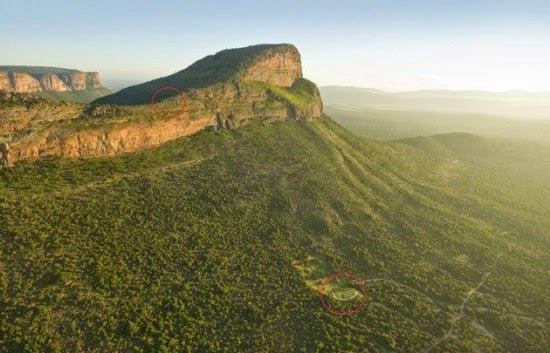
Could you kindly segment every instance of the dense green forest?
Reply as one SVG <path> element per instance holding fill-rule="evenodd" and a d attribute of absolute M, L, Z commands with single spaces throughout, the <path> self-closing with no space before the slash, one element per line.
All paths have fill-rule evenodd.
<path fill-rule="evenodd" d="M 550 189 L 547 182 L 549 164 L 533 165 L 526 156 L 533 146 L 461 134 L 378 142 L 353 135 L 326 116 L 312 122 L 253 123 L 235 131 L 205 132 L 131 155 L 85 160 L 48 159 L 20 164 L 0 172 L 0 352 L 487 352 L 545 352 L 550 345 L 548 323 L 550 303 L 549 272 Z M 353 272 L 366 282 L 367 305 L 355 315 L 340 317 L 325 311 L 320 301 L 319 282 L 334 272 Z M 329 300 L 337 307 L 339 298 L 359 300 L 362 294 L 348 284 L 337 284 L 343 288 Z"/>

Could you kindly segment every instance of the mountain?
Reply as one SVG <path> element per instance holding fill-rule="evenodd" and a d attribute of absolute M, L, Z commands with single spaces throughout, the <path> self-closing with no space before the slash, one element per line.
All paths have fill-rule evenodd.
<path fill-rule="evenodd" d="M 99 79 L 99 73 L 95 72 L 83 72 L 76 70 L 52 67 L 26 66 L 12 66 L 0 65 L 0 90 L 23 93 L 31 93 L 42 97 L 72 102 L 86 103 L 110 93 L 107 89 L 102 86 Z"/>
<path fill-rule="evenodd" d="M 441 136 L 396 142 L 380 142 L 359 138 L 324 116 L 308 122 L 296 121 L 268 125 L 256 120 L 236 130 L 203 131 L 191 137 L 122 156 L 81 160 L 61 159 L 19 163 L 13 169 L 0 171 L 0 308 L 0 349 L 7 351 L 253 352 L 545 352 L 548 345 L 549 294 L 547 283 L 550 216 L 548 183 L 517 172 L 516 165 L 494 167 L 460 146 L 477 145 L 488 155 L 503 148 L 499 142 L 468 135 Z M 353 316 L 339 317 L 324 310 L 319 297 L 321 280 L 336 272 L 353 272 L 366 282 L 366 306 Z M 332 299 L 332 305 L 346 305 Z"/>
<path fill-rule="evenodd" d="M 265 121 L 308 120 L 321 116 L 323 107 L 316 85 L 303 77 L 299 52 L 293 45 L 260 45 L 244 48 L 227 50 L 201 60 L 175 75 L 131 87 L 100 99 L 88 106 L 53 102 L 9 94 L 0 95 L 0 105 L 8 108 L 0 112 L 5 117 L 0 122 L 5 138 L 12 145 L 11 154 L 14 161 L 56 156 L 61 157 L 93 157 L 119 154 L 156 146 L 171 140 L 196 133 L 205 129 L 233 129 L 256 120 Z M 182 108 L 182 96 L 160 96 L 155 102 L 155 108 L 164 114 L 156 114 L 150 107 L 151 98 L 156 90 L 167 85 L 182 89 L 185 93 L 184 111 Z"/>
<path fill-rule="evenodd" d="M 17 92 L 0 92 L 0 137 L 10 143 L 14 166 L 0 171 L 0 352 L 464 352 L 546 352 L 549 342 L 550 293 L 548 288 L 550 228 L 549 150 L 531 143 L 456 133 L 383 142 L 358 137 L 325 115 L 316 85 L 302 77 L 297 51 L 290 45 L 264 45 L 224 51 L 202 60 L 174 76 L 128 88 L 89 105 L 53 101 Z M 170 117 L 150 111 L 151 94 L 167 83 L 185 91 L 185 112 Z M 156 108 L 164 113 L 181 111 L 182 99 L 180 95 L 159 97 Z"/>
<path fill-rule="evenodd" d="M 185 91 L 213 86 L 224 82 L 228 83 L 242 81 L 257 81 L 281 87 L 291 87 L 295 82 L 303 77 L 300 54 L 295 46 L 288 44 L 263 44 L 241 48 L 224 50 L 201 59 L 180 72 L 141 84 L 129 87 L 109 96 L 98 99 L 95 103 L 126 104 L 145 104 L 151 102 L 151 96 L 157 89 L 168 86 L 175 87 Z"/>
<path fill-rule="evenodd" d="M 533 92 L 511 91 L 498 92 L 470 91 L 424 90 L 405 92 L 389 92 L 367 88 L 331 86 L 321 88 L 322 95 L 326 104 L 334 108 L 359 109 L 369 108 L 374 109 L 415 111 L 446 113 L 459 113 L 480 114 L 513 118 L 544 119 L 550 119 L 550 92 Z"/>

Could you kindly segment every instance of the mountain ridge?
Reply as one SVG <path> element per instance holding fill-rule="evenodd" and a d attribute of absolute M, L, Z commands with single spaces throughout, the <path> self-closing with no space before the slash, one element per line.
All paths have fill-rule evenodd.
<path fill-rule="evenodd" d="M 226 49 L 198 60 L 184 69 L 170 75 L 125 88 L 111 95 L 97 99 L 94 103 L 122 104 L 127 105 L 148 103 L 152 94 L 156 89 L 168 86 L 175 87 L 186 92 L 190 90 L 204 88 L 225 82 L 243 81 L 260 81 L 283 87 L 290 87 L 298 79 L 302 78 L 301 56 L 297 48 L 291 44 L 260 44 L 240 48 Z"/>
<path fill-rule="evenodd" d="M 310 120 L 323 115 L 323 105 L 316 85 L 303 77 L 300 54 L 294 45 L 262 45 L 226 50 L 199 60 L 188 68 L 166 78 L 162 78 L 129 88 L 100 99 L 89 105 L 66 105 L 30 99 L 13 95 L 0 96 L 0 103 L 11 108 L 3 113 L 8 117 L 0 126 L 4 125 L 4 134 L 12 146 L 11 154 L 14 161 L 47 157 L 63 157 L 74 158 L 104 156 L 111 156 L 157 146 L 170 140 L 190 135 L 202 130 L 234 129 L 253 121 L 269 122 L 291 120 Z M 151 108 L 151 97 L 156 90 L 166 84 L 185 91 L 185 103 L 180 96 L 168 95 L 155 100 L 155 110 L 166 112 L 158 116 Z M 18 98 L 23 103 L 17 104 Z"/>
<path fill-rule="evenodd" d="M 111 92 L 101 85 L 98 72 L 85 72 L 77 70 L 53 67 L 33 66 L 16 66 L 0 65 L 0 90 L 11 92 L 26 93 L 31 93 L 42 97 L 73 102 L 86 103 Z"/>

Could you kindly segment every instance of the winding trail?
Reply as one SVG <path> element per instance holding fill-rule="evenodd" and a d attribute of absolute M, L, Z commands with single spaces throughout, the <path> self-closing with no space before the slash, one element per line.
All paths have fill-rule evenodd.
<path fill-rule="evenodd" d="M 443 342 L 443 341 L 452 336 L 456 325 L 459 320 L 465 315 L 464 312 L 467 304 L 471 297 L 478 289 L 482 287 L 496 266 L 498 260 L 503 253 L 499 253 L 496 257 L 495 263 L 493 264 L 492 269 L 485 274 L 482 279 L 477 285 L 477 286 L 469 290 L 466 296 L 460 306 L 460 311 L 456 316 L 451 319 L 451 325 L 448 331 L 444 335 L 439 338 L 430 346 L 423 351 L 424 353 L 428 353 Z"/>

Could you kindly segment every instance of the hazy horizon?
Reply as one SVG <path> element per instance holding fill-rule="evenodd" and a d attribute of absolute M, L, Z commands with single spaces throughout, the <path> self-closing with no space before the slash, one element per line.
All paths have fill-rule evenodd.
<path fill-rule="evenodd" d="M 329 84 L 325 85 L 319 85 L 319 88 L 332 88 L 330 87 L 343 88 L 359 89 L 370 90 L 374 90 L 386 93 L 402 93 L 424 91 L 438 91 L 461 92 L 473 92 L 496 93 L 494 94 L 503 93 L 511 93 L 515 92 L 528 93 L 540 93 L 544 94 L 546 93 L 550 93 L 550 89 L 542 90 L 533 90 L 515 89 L 493 90 L 487 89 L 483 90 L 469 89 L 458 89 L 436 88 L 428 88 L 406 89 L 388 89 L 376 87 L 368 86 L 346 85 L 336 85 Z"/>
<path fill-rule="evenodd" d="M 57 66 L 88 71 L 99 71 L 105 81 L 122 80 L 145 81 L 181 70 L 200 58 L 223 49 L 263 43 L 293 43 L 301 50 L 305 76 L 322 86 L 330 85 L 364 87 L 402 91 L 427 89 L 502 91 L 517 90 L 538 92 L 550 90 L 550 71 L 545 68 L 550 59 L 548 40 L 550 33 L 550 4 L 543 1 L 426 1 L 347 1 L 336 5 L 330 1 L 279 2 L 267 4 L 239 0 L 228 4 L 211 1 L 159 1 L 152 8 L 148 2 L 132 1 L 109 2 L 105 1 L 85 2 L 59 1 L 55 3 L 32 0 L 13 2 L 0 0 L 0 10 L 9 15 L 0 24 L 0 38 L 5 44 L 0 64 L 15 65 Z"/>
<path fill-rule="evenodd" d="M 544 90 L 528 90 L 518 89 L 496 90 L 486 90 L 464 89 L 431 88 L 403 89 L 389 89 L 377 87 L 367 86 L 341 85 L 328 84 L 326 85 L 319 85 L 319 88 L 331 88 L 331 87 L 352 89 L 373 90 L 385 93 L 404 93 L 426 91 L 444 91 L 460 93 L 461 92 L 480 92 L 494 94 L 519 93 L 538 94 L 550 94 L 550 89 Z M 131 86 L 146 82 L 149 80 L 116 79 L 109 79 L 111 78 L 103 79 L 102 77 L 102 81 L 107 88 L 118 90 Z"/>

